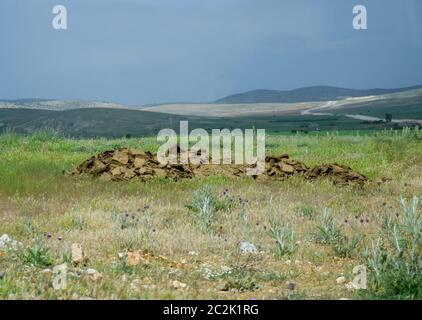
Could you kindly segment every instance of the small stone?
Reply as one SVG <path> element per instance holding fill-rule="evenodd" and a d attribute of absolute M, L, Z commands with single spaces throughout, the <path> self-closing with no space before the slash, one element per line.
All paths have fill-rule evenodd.
<path fill-rule="evenodd" d="M 223 282 L 221 282 L 217 285 L 216 289 L 219 291 L 228 291 L 229 288 L 228 287 L 227 283 Z"/>
<path fill-rule="evenodd" d="M 141 288 L 146 289 L 156 289 L 157 287 L 156 285 L 152 284 L 146 284 L 141 286 L 143 287 Z"/>
<path fill-rule="evenodd" d="M 118 253 L 118 258 L 121 259 L 126 258 L 127 257 L 127 253 L 121 252 L 122 253 Z"/>
<path fill-rule="evenodd" d="M 136 279 L 132 281 L 130 285 L 130 288 L 135 291 L 141 290 L 140 289 L 142 284 L 141 283 L 139 279 Z"/>
<path fill-rule="evenodd" d="M 51 274 L 54 272 L 50 269 L 45 269 L 41 271 L 41 273 L 46 274 Z"/>
<path fill-rule="evenodd" d="M 174 289 L 183 289 L 187 288 L 187 284 L 183 283 L 179 281 L 176 280 L 172 282 L 172 285 Z"/>
<path fill-rule="evenodd" d="M 128 252 L 127 255 L 127 265 L 130 266 L 136 266 L 140 264 L 141 260 L 141 255 L 140 253 L 136 251 L 137 252 Z"/>
<path fill-rule="evenodd" d="M 3 234 L 0 238 L 0 250 L 15 249 L 19 246 L 22 246 L 22 243 L 19 242 L 10 238 L 9 235 L 5 234 Z"/>
<path fill-rule="evenodd" d="M 4 279 L 6 274 L 4 273 L 6 272 L 0 272 L 0 280 L 3 280 Z"/>
<path fill-rule="evenodd" d="M 350 282 L 345 285 L 346 289 L 351 290 L 356 290 L 360 288 L 357 288 L 353 282 Z"/>
<path fill-rule="evenodd" d="M 73 243 L 71 246 L 71 260 L 73 265 L 79 265 L 84 263 L 86 259 L 85 256 L 83 249 L 81 245 L 77 243 Z"/>
<path fill-rule="evenodd" d="M 87 268 L 86 273 L 92 281 L 96 282 L 99 281 L 103 278 L 102 274 L 97 271 L 94 269 L 88 269 Z"/>
<path fill-rule="evenodd" d="M 63 264 L 55 266 L 53 269 L 52 273 L 55 275 L 53 279 L 53 283 L 52 283 L 54 290 L 65 290 L 67 287 L 67 271 L 68 271 L 66 263 L 63 263 Z"/>
<path fill-rule="evenodd" d="M 239 248 L 241 253 L 244 254 L 258 253 L 257 249 L 254 244 L 253 244 L 249 242 L 243 241 L 239 243 Z"/>
<path fill-rule="evenodd" d="M 200 254 L 198 252 L 194 251 L 189 251 L 189 253 L 188 254 L 192 256 L 197 256 Z"/>
<path fill-rule="evenodd" d="M 343 276 L 341 276 L 336 279 L 337 284 L 344 284 L 346 282 L 346 278 Z"/>

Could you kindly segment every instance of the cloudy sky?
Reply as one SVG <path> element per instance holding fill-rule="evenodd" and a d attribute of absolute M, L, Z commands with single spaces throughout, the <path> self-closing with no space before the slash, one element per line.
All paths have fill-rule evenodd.
<path fill-rule="evenodd" d="M 355 88 L 398 87 L 422 84 L 422 0 L 148 0 L 0 0 L 0 99 L 33 98 L 90 99 L 135 104 L 167 102 L 211 101 L 230 94 L 255 89 L 291 89 L 304 86 L 327 85 Z M 355 31 L 352 26 L 352 7 L 358 4 L 366 5 L 368 12 L 368 31 Z M 52 8 L 58 4 L 66 5 L 68 12 L 68 31 L 57 31 L 52 28 Z"/>

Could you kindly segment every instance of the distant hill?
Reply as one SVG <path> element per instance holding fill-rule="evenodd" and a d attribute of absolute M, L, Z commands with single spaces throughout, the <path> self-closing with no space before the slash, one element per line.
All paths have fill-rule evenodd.
<path fill-rule="evenodd" d="M 75 137 L 93 137 L 97 136 L 114 137 L 121 137 L 127 135 L 133 135 L 135 136 L 156 134 L 161 128 L 168 128 L 175 127 L 181 119 L 187 119 L 179 116 L 133 110 L 100 108 L 90 108 L 59 111 L 28 109 L 14 108 L 16 109 L 6 109 L 4 108 L 0 110 L 0 132 L 10 131 L 19 133 L 28 134 L 38 131 L 54 131 L 63 134 Z M 190 116 L 189 120 L 195 118 Z"/>
<path fill-rule="evenodd" d="M 18 99 L 16 100 L 0 100 L 0 109 L 4 108 L 11 109 L 31 109 L 44 110 L 61 111 L 77 109 L 105 108 L 112 109 L 138 109 L 138 107 L 131 106 L 110 102 L 97 101 L 81 100 L 66 100 L 44 99 Z"/>
<path fill-rule="evenodd" d="M 330 87 L 313 87 L 287 91 L 277 91 L 259 90 L 230 97 L 212 104 L 180 104 L 158 105 L 138 107 L 99 101 L 28 99 L 0 101 L 0 132 L 13 132 L 27 134 L 39 131 L 52 131 L 72 137 L 114 137 L 156 135 L 159 130 L 170 127 L 178 132 L 180 120 L 189 120 L 189 128 L 220 129 L 226 128 L 233 129 L 262 128 L 270 132 L 289 131 L 340 130 L 361 130 L 395 128 L 409 124 L 422 123 L 422 86 L 397 89 L 356 90 Z M 382 122 L 388 112 L 394 120 L 390 123 Z M 268 102 L 277 99 L 284 102 Z"/>
<path fill-rule="evenodd" d="M 420 86 L 392 89 L 372 89 L 362 90 L 342 88 L 326 86 L 317 86 L 301 88 L 288 91 L 270 90 L 255 90 L 228 96 L 218 100 L 214 103 L 227 104 L 250 103 L 292 103 L 324 101 L 340 100 L 349 97 L 355 97 L 372 96 L 388 94 L 412 90 L 418 89 L 422 88 L 422 85 Z"/>

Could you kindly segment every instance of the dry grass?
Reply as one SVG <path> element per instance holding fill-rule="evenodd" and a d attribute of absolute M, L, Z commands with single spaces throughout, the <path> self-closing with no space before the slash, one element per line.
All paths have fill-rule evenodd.
<path fill-rule="evenodd" d="M 145 150 L 157 148 L 152 138 L 121 140 L 72 140 L 40 136 L 27 137 L 7 136 L 0 137 L 0 235 L 7 234 L 30 248 L 38 237 L 44 237 L 44 233 L 52 233 L 52 238 L 43 242 L 50 247 L 54 265 L 63 263 L 63 254 L 73 242 L 83 246 L 89 259 L 87 266 L 78 268 L 69 265 L 68 288 L 59 292 L 52 288 L 52 275 L 44 270 L 48 267 L 36 267 L 23 262 L 16 253 L 9 251 L 0 254 L 0 272 L 6 272 L 0 283 L 0 299 L 80 299 L 85 298 L 108 299 L 220 299 L 288 299 L 335 299 L 356 297 L 356 293 L 345 288 L 344 284 L 337 284 L 336 279 L 342 275 L 352 281 L 352 267 L 362 263 L 360 252 L 380 230 L 384 217 L 401 212 L 399 198 L 420 194 L 422 183 L 422 142 L 412 134 L 399 135 L 383 133 L 376 136 L 336 136 L 293 137 L 273 136 L 267 139 L 268 153 L 287 153 L 309 164 L 337 161 L 349 165 L 372 178 L 385 175 L 393 180 L 380 186 L 374 183 L 363 189 L 351 186 L 339 188 L 326 181 L 308 182 L 296 177 L 284 182 L 257 182 L 247 178 L 232 180 L 221 176 L 177 182 L 158 180 L 147 183 L 134 182 L 120 183 L 62 177 L 61 170 L 71 168 L 91 154 L 115 146 L 130 146 Z M 358 246 L 358 252 L 346 257 L 337 256 L 331 245 L 318 244 L 312 237 L 317 230 L 318 218 L 326 208 L 330 208 L 342 233 L 350 237 L 357 235 L 365 236 Z M 200 226 L 195 213 L 185 207 L 192 201 L 193 192 L 206 184 L 211 187 L 217 199 L 224 204 L 213 222 L 213 232 L 205 232 Z M 275 221 L 280 225 L 290 224 L 296 230 L 297 250 L 290 255 L 276 256 L 276 245 L 268 233 L 269 223 L 268 214 L 270 196 Z M 237 244 L 243 240 L 242 205 L 228 203 L 227 198 L 245 200 L 249 216 L 249 240 L 258 247 L 260 253 L 253 255 L 240 255 Z M 146 248 L 158 255 L 165 256 L 167 260 L 154 259 L 133 267 L 127 266 L 117 253 Z M 120 228 L 116 214 L 124 215 L 127 209 L 141 221 L 125 229 Z M 103 275 L 102 280 L 95 282 L 86 277 L 81 270 L 92 267 Z M 146 204 L 151 218 L 147 224 L 143 218 Z M 186 288 L 173 288 L 174 280 L 187 284 Z M 287 285 L 290 281 L 296 284 L 294 291 L 289 291 Z M 228 196 L 222 195 L 225 189 L 229 189 Z"/>

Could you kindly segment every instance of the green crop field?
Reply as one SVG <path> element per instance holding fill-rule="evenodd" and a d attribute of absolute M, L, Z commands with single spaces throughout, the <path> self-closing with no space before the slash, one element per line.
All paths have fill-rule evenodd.
<path fill-rule="evenodd" d="M 154 138 L 108 139 L 70 139 L 46 133 L 28 135 L 4 134 L 0 136 L 0 236 L 6 234 L 21 244 L 0 251 L 0 299 L 199 299 L 321 299 L 390 298 L 411 299 L 422 298 L 422 205 L 411 207 L 422 192 L 422 132 L 416 129 L 399 131 L 386 131 L 298 134 L 271 134 L 266 138 L 267 154 L 286 154 L 309 165 L 335 162 L 351 167 L 370 178 L 366 186 L 336 186 L 328 180 L 308 181 L 297 175 L 285 181 L 256 181 L 249 177 L 233 178 L 218 176 L 191 179 L 175 182 L 159 179 L 148 182 L 108 182 L 89 177 L 66 177 L 62 170 L 70 170 L 89 157 L 101 151 L 122 147 L 155 152 L 158 146 Z M 367 289 L 346 288 L 354 278 L 353 268 L 363 264 L 367 270 Z M 62 290 L 54 290 L 54 266 L 67 264 L 67 287 Z M 71 265 L 71 248 L 74 243 L 81 245 L 87 258 L 82 265 Z M 249 241 L 259 249 L 255 254 L 240 254 L 238 245 L 240 241 Z M 201 209 L 193 210 L 207 199 L 213 204 L 204 219 Z"/>

